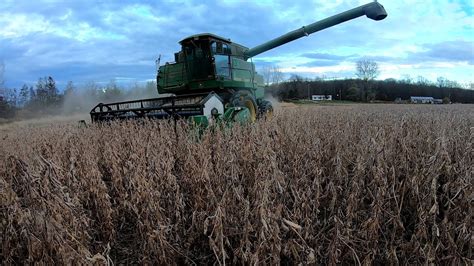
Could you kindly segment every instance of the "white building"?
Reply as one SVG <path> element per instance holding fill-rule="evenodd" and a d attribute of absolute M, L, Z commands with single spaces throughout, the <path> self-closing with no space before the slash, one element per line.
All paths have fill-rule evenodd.
<path fill-rule="evenodd" d="M 315 101 L 332 101 L 332 95 L 312 95 L 312 100 Z"/>
<path fill-rule="evenodd" d="M 416 96 L 412 96 L 410 97 L 410 101 L 411 103 L 422 104 L 433 104 L 435 99 L 432 97 L 426 97 Z"/>

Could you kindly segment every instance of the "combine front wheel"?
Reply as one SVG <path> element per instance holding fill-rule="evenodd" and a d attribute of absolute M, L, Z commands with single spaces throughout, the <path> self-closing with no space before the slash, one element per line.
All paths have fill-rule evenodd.
<path fill-rule="evenodd" d="M 254 97 L 250 94 L 243 92 L 236 92 L 231 98 L 230 103 L 232 106 L 237 107 L 245 107 L 249 110 L 250 116 L 250 120 L 251 122 L 255 122 L 257 117 L 257 105 Z"/>

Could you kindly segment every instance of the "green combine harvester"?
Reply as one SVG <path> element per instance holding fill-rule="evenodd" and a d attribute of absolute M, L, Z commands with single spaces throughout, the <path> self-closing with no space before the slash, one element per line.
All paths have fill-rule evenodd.
<path fill-rule="evenodd" d="M 274 111 L 271 102 L 264 99 L 264 86 L 263 77 L 256 72 L 254 64 L 248 59 L 282 45 L 308 35 L 336 25 L 365 15 L 369 18 L 378 21 L 383 19 L 388 15 L 380 3 L 372 2 L 292 31 L 272 40 L 250 49 L 225 38 L 209 33 L 192 35 L 180 41 L 181 50 L 174 55 L 176 61 L 159 66 L 157 77 L 157 89 L 159 94 L 164 94 L 169 96 L 156 98 L 112 103 L 100 103 L 90 111 L 92 122 L 107 121 L 120 119 L 153 118 L 163 119 L 172 118 L 185 118 L 196 124 L 206 126 L 213 121 L 238 122 L 252 121 L 270 114 Z"/>

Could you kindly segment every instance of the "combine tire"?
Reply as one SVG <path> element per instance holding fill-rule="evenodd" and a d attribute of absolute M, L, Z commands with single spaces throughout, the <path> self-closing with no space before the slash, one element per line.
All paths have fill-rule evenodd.
<path fill-rule="evenodd" d="M 265 118 L 263 119 L 269 118 L 273 116 L 273 107 L 270 101 L 264 100 L 260 102 L 259 109 L 259 118 Z"/>
<path fill-rule="evenodd" d="M 240 91 L 241 92 L 237 92 L 231 97 L 230 102 L 231 106 L 236 107 L 245 107 L 249 110 L 250 114 L 250 118 L 251 122 L 255 122 L 257 118 L 257 106 L 255 98 L 249 93 L 244 92 Z"/>

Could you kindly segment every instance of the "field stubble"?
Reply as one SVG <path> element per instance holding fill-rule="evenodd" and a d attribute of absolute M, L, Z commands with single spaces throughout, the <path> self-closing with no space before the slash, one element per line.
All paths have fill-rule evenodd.
<path fill-rule="evenodd" d="M 470 106 L 349 105 L 339 106 L 295 108 L 279 110 L 273 119 L 247 126 L 208 131 L 197 142 L 191 128 L 181 125 L 174 129 L 173 123 L 152 121 L 136 123 L 132 122 L 82 128 L 69 124 L 54 124 L 46 126 L 3 128 L 0 132 L 0 200 L 1 260 L 5 263 L 43 262 L 48 263 L 140 263 L 153 262 L 162 264 L 197 263 L 280 263 L 293 262 L 335 264 L 398 263 L 409 264 L 432 263 L 473 263 L 472 245 L 474 108 Z"/>

